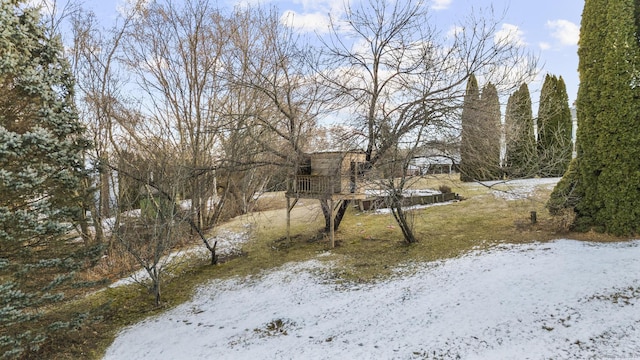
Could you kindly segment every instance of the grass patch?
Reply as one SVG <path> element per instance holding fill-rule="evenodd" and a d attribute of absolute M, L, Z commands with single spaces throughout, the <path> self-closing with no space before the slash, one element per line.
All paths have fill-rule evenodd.
<path fill-rule="evenodd" d="M 524 206 L 488 196 L 478 196 L 467 200 L 442 206 L 436 206 L 414 212 L 410 215 L 414 224 L 414 230 L 419 240 L 417 244 L 403 245 L 400 233 L 390 215 L 363 214 L 347 217 L 337 238 L 344 243 L 335 251 L 343 255 L 342 266 L 350 270 L 342 275 L 349 280 L 365 281 L 389 275 L 393 268 L 402 263 L 429 261 L 455 257 L 472 250 L 479 249 L 505 242 L 528 242 L 536 240 L 547 240 L 554 237 L 551 232 L 541 230 L 542 226 L 532 226 L 519 231 L 514 223 L 527 219 L 531 210 L 529 206 Z M 536 211 L 543 211 L 543 205 L 534 203 Z"/>
<path fill-rule="evenodd" d="M 363 212 L 350 208 L 336 234 L 337 248 L 328 250 L 328 239 L 319 232 L 325 224 L 317 201 L 302 199 L 292 214 L 291 239 L 286 238 L 286 216 L 282 199 L 266 197 L 262 208 L 268 210 L 234 219 L 221 227 L 233 231 L 250 231 L 252 237 L 242 248 L 241 254 L 223 258 L 218 266 L 208 266 L 206 260 L 195 260 L 181 266 L 177 276 L 164 282 L 162 290 L 163 304 L 158 308 L 145 288 L 136 284 L 100 291 L 73 302 L 55 312 L 55 316 L 65 318 L 75 312 L 90 311 L 92 320 L 76 330 L 58 334 L 47 342 L 43 348 L 40 358 L 55 359 L 99 359 L 121 329 L 187 301 L 198 286 L 214 279 L 255 276 L 289 262 L 298 262 L 312 259 L 333 262 L 328 275 L 337 281 L 354 282 L 367 282 L 389 277 L 398 266 L 414 262 L 432 261 L 456 257 L 473 250 L 485 249 L 503 243 L 524 243 L 564 238 L 593 241 L 618 241 L 623 239 L 594 233 L 559 233 L 544 206 L 551 191 L 551 186 L 540 186 L 528 199 L 510 200 L 494 195 L 493 190 L 477 184 L 459 182 L 456 178 L 445 175 L 421 180 L 412 186 L 417 188 L 447 186 L 467 200 L 410 212 L 419 243 L 404 245 L 401 233 L 391 215 Z M 538 223 L 530 224 L 530 211 L 536 211 Z M 265 327 L 266 332 L 282 328 L 275 323 Z"/>

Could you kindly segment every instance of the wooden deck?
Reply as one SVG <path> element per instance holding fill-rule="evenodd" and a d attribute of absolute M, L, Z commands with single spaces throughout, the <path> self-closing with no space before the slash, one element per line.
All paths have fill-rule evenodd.
<path fill-rule="evenodd" d="M 366 198 L 363 185 L 366 156 L 364 152 L 356 151 L 349 152 L 320 152 L 309 154 L 308 161 L 300 165 L 295 176 L 289 177 L 286 194 L 287 206 L 287 239 L 290 239 L 290 211 L 300 199 L 317 199 L 326 202 L 331 212 L 329 216 L 330 239 L 329 244 L 330 248 L 334 248 L 334 221 L 338 210 L 345 201 L 360 200 Z"/>
<path fill-rule="evenodd" d="M 337 177 L 314 175 L 298 175 L 291 178 L 289 190 L 286 192 L 286 196 L 290 198 L 333 199 L 354 200 L 367 198 L 366 196 L 359 188 L 356 184 L 343 177 Z"/>
<path fill-rule="evenodd" d="M 458 195 L 454 193 L 443 193 L 439 194 L 425 195 L 409 196 L 402 199 L 403 206 L 427 205 L 437 203 L 450 201 L 459 199 Z M 362 211 L 367 211 L 386 208 L 390 201 L 384 196 L 378 196 L 376 197 L 367 197 L 358 203 L 359 209 Z"/>

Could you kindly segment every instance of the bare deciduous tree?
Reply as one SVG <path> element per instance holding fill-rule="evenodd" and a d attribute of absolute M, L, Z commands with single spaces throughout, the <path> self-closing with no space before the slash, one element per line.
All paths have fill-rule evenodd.
<path fill-rule="evenodd" d="M 309 139 L 320 117 L 329 109 L 339 108 L 351 114 L 349 125 L 363 136 L 369 169 L 374 169 L 382 159 L 396 158 L 390 154 L 410 154 L 428 144 L 441 141 L 441 128 L 450 135 L 456 127 L 466 82 L 471 73 L 504 89 L 522 82 L 518 74 L 527 74 L 535 63 L 514 43 L 496 37 L 497 24 L 480 13 L 446 34 L 435 28 L 429 18 L 427 4 L 419 0 L 390 2 L 383 0 L 371 0 L 355 5 L 345 5 L 344 17 L 332 19 L 332 34 L 321 38 L 320 51 L 314 53 L 292 28 L 284 25 L 276 11 L 255 7 L 239 8 L 227 16 L 206 0 L 189 0 L 180 3 L 168 1 L 141 4 L 108 41 L 95 41 L 98 36 L 88 36 L 84 50 L 78 52 L 85 61 L 86 91 L 91 113 L 96 119 L 95 134 L 116 150 L 102 149 L 94 155 L 103 163 L 114 152 L 134 149 L 139 152 L 153 151 L 147 140 L 157 139 L 180 159 L 186 184 L 175 195 L 190 200 L 191 225 L 210 250 L 214 249 L 201 233 L 203 229 L 215 224 L 221 215 L 221 207 L 230 198 L 242 212 L 250 210 L 254 195 L 265 183 L 264 170 L 274 166 L 288 168 L 294 176 L 311 147 Z M 123 85 L 110 63 L 115 59 L 124 60 L 116 69 L 128 71 L 129 81 Z M 96 56 L 90 55 L 93 46 L 114 49 Z M 124 99 L 117 89 L 128 89 L 136 98 Z M 86 26 L 87 32 L 77 31 L 79 40 L 93 28 Z M 346 209 L 346 204 L 338 213 L 337 226 Z M 106 190 L 110 182 L 101 178 Z"/>
<path fill-rule="evenodd" d="M 224 101 L 222 67 L 220 61 L 226 35 L 220 13 L 205 0 L 190 0 L 179 4 L 171 2 L 148 4 L 135 19 L 126 36 L 125 46 L 128 70 L 134 74 L 138 87 L 144 95 L 138 100 L 149 114 L 149 119 L 156 124 L 148 129 L 158 132 L 161 128 L 163 139 L 168 140 L 190 174 L 185 197 L 190 199 L 194 221 L 201 229 L 210 226 L 213 214 L 209 205 L 215 195 L 215 182 L 210 174 L 216 168 L 218 131 L 224 121 L 218 112 L 219 105 Z"/>
<path fill-rule="evenodd" d="M 176 200 L 183 191 L 188 175 L 186 168 L 181 165 L 181 159 L 177 158 L 170 147 L 165 147 L 161 139 L 150 138 L 148 143 L 144 144 L 148 149 L 133 152 L 133 154 L 143 154 L 143 157 L 131 156 L 120 164 L 119 171 L 133 181 L 130 183 L 139 187 L 136 192 L 125 192 L 121 197 L 133 197 L 125 200 L 139 204 L 139 211 L 122 212 L 116 215 L 118 227 L 113 231 L 113 237 L 135 259 L 137 264 L 143 268 L 151 283 L 145 283 L 154 297 L 156 306 L 160 305 L 162 278 L 170 263 L 169 253 L 187 237 L 192 219 L 189 210 L 185 211 Z M 129 146 L 142 145 L 133 143 Z"/>
<path fill-rule="evenodd" d="M 497 38 L 498 23 L 481 12 L 474 13 L 451 31 L 444 33 L 436 28 L 429 18 L 428 3 L 420 0 L 402 1 L 368 0 L 353 6 L 346 4 L 343 18 L 332 18 L 332 34 L 323 41 L 325 53 L 323 75 L 327 85 L 346 102 L 351 104 L 353 125 L 366 135 L 364 146 L 370 168 L 377 167 L 378 161 L 403 142 L 415 137 L 416 129 L 428 129 L 427 125 L 451 126 L 458 119 L 467 79 L 473 74 L 502 88 L 511 88 L 522 82 L 522 77 L 531 75 L 536 62 L 513 42 Z M 425 140 L 432 140 L 428 134 L 420 137 Z"/>
<path fill-rule="evenodd" d="M 92 182 L 85 185 L 88 189 L 96 187 L 97 191 L 97 198 L 88 197 L 83 207 L 90 211 L 93 233 L 89 229 L 89 218 L 80 223 L 81 231 L 85 239 L 93 237 L 96 242 L 102 242 L 106 236 L 103 221 L 116 213 L 118 209 L 122 210 L 123 204 L 119 203 L 116 174 L 112 170 L 113 163 L 117 161 L 117 153 L 114 135 L 118 133 L 118 118 L 121 114 L 121 107 L 127 100 L 124 90 L 126 83 L 126 76 L 118 66 L 117 60 L 121 50 L 121 42 L 125 32 L 131 21 L 131 17 L 123 18 L 121 23 L 108 30 L 103 30 L 99 25 L 96 16 L 90 12 L 80 11 L 75 13 L 71 21 L 73 40 L 71 51 L 71 57 L 77 84 L 78 107 L 81 117 L 92 137 L 94 147 L 86 160 L 92 164 L 96 174 Z"/>
<path fill-rule="evenodd" d="M 229 73 L 232 77 L 233 84 L 243 89 L 244 95 L 249 97 L 253 102 L 249 112 L 254 139 L 266 153 L 271 155 L 268 159 L 276 164 L 291 169 L 294 175 L 305 153 L 309 150 L 309 139 L 316 126 L 318 118 L 327 108 L 325 88 L 317 81 L 313 69 L 308 65 L 309 50 L 292 28 L 285 26 L 274 9 L 266 10 L 260 7 L 251 7 L 234 13 L 235 25 L 231 39 L 233 45 L 232 58 L 228 63 L 233 64 L 234 68 Z"/>
<path fill-rule="evenodd" d="M 169 196 L 167 192 L 162 193 L 169 200 L 176 203 L 182 198 L 189 207 L 190 216 L 183 218 L 211 253 L 211 263 L 217 263 L 216 243 L 210 243 L 203 231 L 215 225 L 220 218 L 227 192 L 218 197 L 218 170 L 224 156 L 224 150 L 221 145 L 221 134 L 228 129 L 227 125 L 230 120 L 221 110 L 229 99 L 226 84 L 227 78 L 223 72 L 222 56 L 228 34 L 224 16 L 206 0 L 193 0 L 177 4 L 170 1 L 161 3 L 145 4 L 139 11 L 125 37 L 124 46 L 126 56 L 124 63 L 135 81 L 134 89 L 138 90 L 137 102 L 144 110 L 143 123 L 128 124 L 126 133 L 129 139 L 137 144 L 136 148 L 153 158 L 153 147 L 146 146 L 148 139 L 159 139 L 175 154 L 184 175 L 180 198 Z"/>

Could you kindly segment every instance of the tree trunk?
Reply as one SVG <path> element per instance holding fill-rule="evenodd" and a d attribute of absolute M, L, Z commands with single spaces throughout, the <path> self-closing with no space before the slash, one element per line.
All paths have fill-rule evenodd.
<path fill-rule="evenodd" d="M 402 198 L 395 196 L 393 196 L 391 207 L 392 212 L 403 234 L 404 239 L 408 244 L 412 244 L 417 242 L 411 226 L 407 220 L 406 215 L 402 208 Z"/>
<path fill-rule="evenodd" d="M 149 275 L 152 282 L 150 291 L 154 297 L 155 306 L 158 307 L 160 304 L 161 297 L 160 284 L 160 276 L 158 268 L 158 264 L 157 263 L 147 268 L 147 272 Z"/>
<path fill-rule="evenodd" d="M 213 246 L 210 248 L 211 256 L 211 265 L 217 265 L 218 261 L 218 257 L 216 253 L 216 251 L 217 241 L 215 241 Z"/>
<path fill-rule="evenodd" d="M 100 209 L 99 209 L 101 217 L 109 217 L 111 212 L 110 199 L 110 175 L 111 170 L 105 167 L 100 173 L 100 185 L 99 183 L 100 191 L 99 195 L 100 199 Z"/>
<path fill-rule="evenodd" d="M 329 233 L 331 229 L 330 220 L 331 222 L 331 210 L 327 201 L 325 200 L 320 200 L 322 210 L 325 221 L 325 225 L 324 232 Z M 337 210 L 336 215 L 334 219 L 334 231 L 338 229 L 342 219 L 348 207 L 351 202 L 350 200 L 344 200 L 341 205 Z"/>
<path fill-rule="evenodd" d="M 158 280 L 154 280 L 153 290 L 155 298 L 155 304 L 156 306 L 160 306 L 161 294 L 160 290 L 160 286 L 159 279 Z"/>

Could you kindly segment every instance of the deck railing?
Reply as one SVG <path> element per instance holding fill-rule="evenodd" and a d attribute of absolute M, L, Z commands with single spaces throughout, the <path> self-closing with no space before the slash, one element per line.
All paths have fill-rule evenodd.
<path fill-rule="evenodd" d="M 324 195 L 333 194 L 335 190 L 334 187 L 333 177 L 312 175 L 297 175 L 292 180 L 292 185 L 291 189 L 294 194 L 315 195 Z"/>

